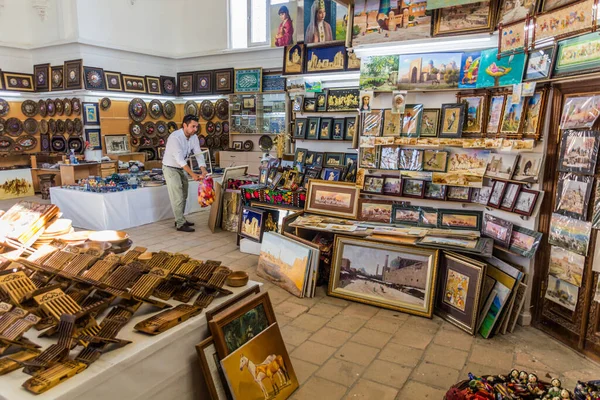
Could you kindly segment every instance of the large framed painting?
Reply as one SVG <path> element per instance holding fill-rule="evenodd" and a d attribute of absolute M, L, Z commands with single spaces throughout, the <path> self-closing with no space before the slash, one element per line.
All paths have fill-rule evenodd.
<path fill-rule="evenodd" d="M 356 219 L 358 210 L 358 198 L 361 190 L 353 183 L 349 183 L 322 181 L 310 180 L 308 186 L 305 207 L 305 211 L 307 212 L 345 218 Z"/>
<path fill-rule="evenodd" d="M 346 49 L 344 45 L 337 46 L 320 47 L 308 48 L 306 51 L 306 64 L 305 73 L 340 72 L 344 71 L 346 67 L 345 63 L 346 57 Z"/>
<path fill-rule="evenodd" d="M 148 76 L 145 77 L 146 80 L 146 84 L 149 95 L 150 94 L 162 95 L 162 89 L 160 77 Z"/>
<path fill-rule="evenodd" d="M 446 89 L 458 87 L 459 71 L 461 64 L 462 52 L 449 52 L 447 53 L 404 54 L 399 56 L 398 82 L 398 88 L 407 90 L 418 89 Z"/>
<path fill-rule="evenodd" d="M 498 60 L 498 48 L 493 48 L 482 51 L 482 56 L 476 87 L 478 88 L 504 86 L 521 83 L 525 66 L 525 53 L 519 53 L 515 54 L 510 57 L 503 57 Z"/>
<path fill-rule="evenodd" d="M 498 23 L 504 26 L 523 20 L 533 15 L 537 8 L 538 0 L 504 0 L 500 9 Z"/>
<path fill-rule="evenodd" d="M 340 4 L 333 0 L 304 0 L 304 43 L 310 46 L 337 42 L 345 43 L 347 38 L 348 18 L 349 11 L 347 6 Z"/>
<path fill-rule="evenodd" d="M 486 121 L 487 113 L 486 106 L 487 108 L 488 96 L 486 95 L 459 95 L 458 101 L 466 105 L 466 116 L 463 127 L 463 133 L 467 133 L 478 134 L 483 132 L 483 122 Z"/>
<path fill-rule="evenodd" d="M 595 170 L 597 161 L 599 146 L 600 135 L 595 131 L 583 131 L 567 130 L 562 133 L 558 170 L 562 172 L 573 172 L 588 175 L 593 175 Z"/>
<path fill-rule="evenodd" d="M 477 322 L 483 284 L 486 271 L 486 264 L 477 261 L 452 252 L 444 252 L 441 258 L 439 267 L 436 302 L 436 313 L 449 322 L 472 335 L 477 332 Z"/>
<path fill-rule="evenodd" d="M 479 33 L 484 32 L 492 32 L 495 26 L 496 6 L 496 1 L 482 1 L 473 3 L 442 8 L 436 10 L 433 35 L 438 36 Z"/>
<path fill-rule="evenodd" d="M 12 170 L 0 171 L 0 200 L 12 199 L 31 196 L 35 196 L 32 175 L 30 169 L 16 169 Z"/>
<path fill-rule="evenodd" d="M 262 68 L 250 68 L 246 69 L 234 69 L 234 89 L 235 93 L 253 93 L 262 91 Z"/>
<path fill-rule="evenodd" d="M 600 33 L 595 32 L 558 42 L 557 49 L 556 59 L 553 70 L 553 77 L 576 75 L 600 71 Z"/>
<path fill-rule="evenodd" d="M 217 315 L 208 323 L 220 358 L 224 358 L 264 330 L 276 321 L 276 319 L 268 293 L 264 292 L 245 300 Z"/>
<path fill-rule="evenodd" d="M 359 86 L 361 90 L 392 91 L 397 89 L 398 77 L 399 59 L 398 55 L 386 55 L 384 56 L 370 56 L 362 57 L 360 71 Z"/>
<path fill-rule="evenodd" d="M 596 0 L 584 0 L 573 4 L 562 7 L 550 12 L 539 14 L 535 17 L 534 36 L 534 43 L 543 41 L 550 38 L 558 39 L 567 37 L 591 30 L 595 27 L 594 12 Z"/>
<path fill-rule="evenodd" d="M 433 311 L 433 303 L 435 291 L 438 256 L 438 250 L 403 246 L 341 236 L 336 236 L 334 248 L 331 274 L 329 282 L 328 295 L 367 304 L 431 318 Z"/>
<path fill-rule="evenodd" d="M 160 79 L 160 83 L 162 94 L 166 95 L 175 96 L 177 93 L 177 88 L 176 79 L 175 77 L 167 76 L 163 76 L 161 75 L 159 79 Z"/>
<path fill-rule="evenodd" d="M 270 31 L 271 38 L 270 43 L 270 47 L 283 47 L 296 43 L 296 36 L 300 30 L 297 24 L 297 17 L 298 5 L 295 0 L 286 1 L 279 1 L 278 4 L 274 2 L 270 7 L 269 11 Z"/>

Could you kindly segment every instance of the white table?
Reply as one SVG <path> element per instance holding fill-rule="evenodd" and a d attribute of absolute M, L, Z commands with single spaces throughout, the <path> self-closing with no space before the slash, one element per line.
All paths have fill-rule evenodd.
<path fill-rule="evenodd" d="M 74 227 L 92 230 L 121 230 L 151 223 L 174 217 L 168 194 L 167 185 L 157 187 L 149 187 L 112 193 L 97 193 L 52 187 L 50 190 L 51 202 L 59 207 L 63 214 L 63 218 L 72 219 Z M 185 214 L 196 212 L 201 210 L 198 200 L 198 182 L 189 181 L 188 195 Z"/>
<path fill-rule="evenodd" d="M 19 370 L 0 377 L 0 400 L 47 400 L 51 399 L 64 400 L 78 399 L 97 400 L 143 399 L 164 400 L 209 399 L 194 346 L 209 336 L 205 312 L 157 336 L 146 335 L 133 330 L 134 325 L 155 313 L 157 309 L 145 304 L 136 313 L 130 322 L 121 329 L 117 337 L 133 341 L 129 345 L 104 354 L 86 370 L 40 395 L 30 393 L 20 386 L 31 377 Z M 244 288 L 229 288 L 235 293 L 229 297 L 220 296 L 213 301 L 208 310 L 214 309 L 220 304 L 233 298 L 239 298 L 251 292 L 262 284 L 251 280 Z M 57 339 L 37 338 L 38 332 L 32 329 L 25 336 L 39 344 L 45 349 Z M 82 347 L 76 347 L 75 351 L 71 352 L 72 357 L 77 355 Z M 170 299 L 169 303 L 175 305 L 179 303 Z"/>

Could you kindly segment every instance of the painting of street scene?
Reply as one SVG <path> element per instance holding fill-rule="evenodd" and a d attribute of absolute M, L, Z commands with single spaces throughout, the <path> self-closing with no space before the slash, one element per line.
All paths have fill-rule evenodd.
<path fill-rule="evenodd" d="M 583 269 L 585 264 L 585 257 L 556 246 L 551 246 L 550 259 L 550 269 L 549 273 L 555 277 L 574 285 L 580 287 L 582 282 Z"/>
<path fill-rule="evenodd" d="M 424 54 L 408 54 L 400 55 L 399 59 L 398 86 L 401 89 L 434 88 L 453 88 L 458 87 L 462 53 L 428 53 Z"/>
<path fill-rule="evenodd" d="M 553 244 L 578 253 L 578 254 L 587 255 L 591 232 L 591 223 L 578 220 L 557 214 L 552 214 L 549 236 L 549 243 Z"/>
<path fill-rule="evenodd" d="M 546 291 L 545 298 L 566 308 L 571 311 L 575 311 L 578 298 L 578 287 L 557 278 L 549 274 L 548 279 L 548 286 Z"/>

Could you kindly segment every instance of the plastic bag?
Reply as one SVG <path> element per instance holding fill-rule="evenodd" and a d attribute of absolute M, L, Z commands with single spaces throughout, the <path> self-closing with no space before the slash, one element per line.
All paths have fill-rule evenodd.
<path fill-rule="evenodd" d="M 211 205 L 214 201 L 215 197 L 214 184 L 213 179 L 209 176 L 199 183 L 198 190 L 198 201 L 201 207 L 207 207 Z"/>

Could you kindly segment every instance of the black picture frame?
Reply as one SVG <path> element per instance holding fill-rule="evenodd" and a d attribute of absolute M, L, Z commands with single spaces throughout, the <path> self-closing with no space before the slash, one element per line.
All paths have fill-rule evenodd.
<path fill-rule="evenodd" d="M 175 96 L 177 93 L 177 82 L 176 77 L 166 76 L 160 76 L 160 81 L 162 94 L 165 95 Z"/>
<path fill-rule="evenodd" d="M 233 82 L 234 78 L 234 68 L 226 68 L 228 69 L 213 70 L 213 88 L 214 88 L 213 92 L 216 94 L 229 94 L 234 92 Z"/>
<path fill-rule="evenodd" d="M 491 194 L 487 204 L 487 206 L 499 209 L 507 187 L 507 181 L 495 180 L 493 182 Z"/>
<path fill-rule="evenodd" d="M 344 158 L 344 153 L 330 152 L 326 152 L 324 158 L 324 166 L 329 167 L 339 167 L 343 166 Z M 335 163 L 332 162 L 332 160 L 335 160 Z"/>
<path fill-rule="evenodd" d="M 321 140 L 331 140 L 332 138 L 333 122 L 333 118 L 321 118 L 320 120 L 319 133 L 318 139 Z"/>
<path fill-rule="evenodd" d="M 453 103 L 451 104 L 442 104 L 441 111 L 441 116 L 439 134 L 439 138 L 461 138 L 462 134 L 466 109 L 466 103 Z M 454 114 L 446 115 L 448 113 L 452 113 L 454 110 Z M 456 126 L 456 132 L 453 130 Z M 448 122 L 446 121 L 452 121 L 452 123 Z M 458 125 L 454 124 L 458 123 Z"/>
<path fill-rule="evenodd" d="M 213 70 L 205 70 L 203 71 L 196 71 L 193 73 L 193 77 L 194 93 L 201 95 L 213 94 Z"/>
<path fill-rule="evenodd" d="M 264 233 L 264 223 L 266 212 L 266 210 L 256 208 L 242 205 L 240 212 L 239 224 L 238 229 L 238 234 L 242 237 L 246 238 L 250 240 L 258 243 L 262 242 L 262 238 Z M 247 216 L 245 215 L 260 216 L 260 221 L 259 233 L 258 238 L 244 231 L 244 220 Z"/>
<path fill-rule="evenodd" d="M 420 179 L 408 178 L 404 178 L 402 182 L 402 189 L 401 196 L 411 198 L 424 198 L 425 186 L 426 181 Z M 412 188 L 411 184 L 415 184 L 420 185 L 420 190 L 419 194 L 407 193 L 407 189 L 408 190 Z"/>
<path fill-rule="evenodd" d="M 316 98 L 312 98 L 304 97 L 302 111 L 305 112 L 316 112 Z"/>
<path fill-rule="evenodd" d="M 394 224 L 399 224 L 412 226 L 416 226 L 420 223 L 421 219 L 421 211 L 420 207 L 409 206 L 405 206 L 398 204 L 393 204 L 392 208 L 391 223 Z M 403 218 L 401 213 L 399 216 L 399 212 L 404 212 L 405 216 Z"/>
<path fill-rule="evenodd" d="M 316 111 L 319 112 L 325 112 L 327 108 L 327 91 L 324 91 L 320 93 L 317 93 L 315 97 L 316 101 Z"/>
<path fill-rule="evenodd" d="M 317 140 L 319 139 L 320 131 L 320 118 L 318 117 L 310 117 L 312 118 L 308 118 L 307 123 L 308 121 L 307 128 L 305 138 L 308 140 Z"/>
<path fill-rule="evenodd" d="M 306 118 L 297 118 L 295 122 L 294 131 L 294 136 L 292 136 L 296 139 L 304 139 L 306 138 L 306 134 L 308 121 Z"/>
<path fill-rule="evenodd" d="M 356 134 L 357 118 L 358 117 L 346 117 L 345 119 L 344 140 L 347 141 L 353 141 Z"/>
<path fill-rule="evenodd" d="M 338 141 L 342 141 L 344 140 L 345 132 L 345 119 L 343 118 L 334 118 L 333 122 L 332 133 L 332 139 Z"/>
<path fill-rule="evenodd" d="M 596 131 L 567 130 L 562 132 L 560 151 L 558 170 L 561 172 L 573 172 L 586 175 L 593 175 L 595 171 L 597 161 L 600 138 L 600 134 Z M 569 166 L 568 161 L 570 157 L 569 155 L 571 152 L 577 161 L 577 163 L 581 153 L 568 148 L 573 146 L 577 140 L 582 140 L 584 141 L 591 138 L 595 139 L 593 145 L 588 161 L 584 167 Z"/>

